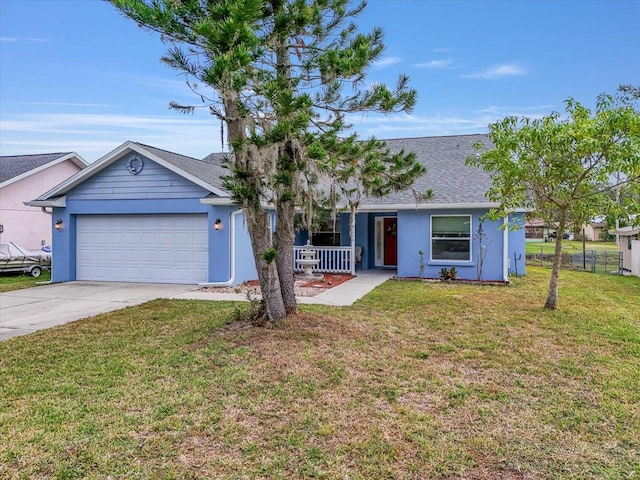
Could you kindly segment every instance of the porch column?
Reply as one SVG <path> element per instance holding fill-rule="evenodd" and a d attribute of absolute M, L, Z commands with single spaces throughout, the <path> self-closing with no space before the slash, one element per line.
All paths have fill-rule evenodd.
<path fill-rule="evenodd" d="M 351 255 L 350 261 L 351 271 L 351 275 L 355 276 L 356 273 L 355 268 L 355 247 L 354 242 L 351 242 L 350 257 Z"/>

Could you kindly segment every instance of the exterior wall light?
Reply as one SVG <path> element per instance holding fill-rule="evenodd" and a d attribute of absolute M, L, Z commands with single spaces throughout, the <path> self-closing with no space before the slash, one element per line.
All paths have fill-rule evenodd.
<path fill-rule="evenodd" d="M 219 219 L 216 219 L 214 224 L 213 227 L 216 231 L 222 230 L 223 226 L 221 219 L 217 218 Z"/>
<path fill-rule="evenodd" d="M 56 230 L 60 230 L 64 228 L 64 225 L 62 219 L 58 219 L 55 224 L 55 228 Z"/>

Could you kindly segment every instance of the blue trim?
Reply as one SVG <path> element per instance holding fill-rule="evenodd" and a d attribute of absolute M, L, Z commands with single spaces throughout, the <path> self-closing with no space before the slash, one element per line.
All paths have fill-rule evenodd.
<path fill-rule="evenodd" d="M 66 209 L 69 214 L 85 214 L 90 215 L 113 214 L 168 214 L 191 213 L 208 213 L 213 207 L 203 204 L 197 199 L 158 199 L 150 200 L 146 199 L 134 200 L 68 200 Z"/>

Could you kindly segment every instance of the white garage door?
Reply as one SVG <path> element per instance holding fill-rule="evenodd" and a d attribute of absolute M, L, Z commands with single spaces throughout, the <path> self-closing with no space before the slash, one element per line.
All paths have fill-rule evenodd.
<path fill-rule="evenodd" d="M 77 217 L 76 230 L 77 235 L 76 276 L 78 280 L 193 284 L 208 281 L 208 232 L 206 215 L 85 215 Z"/>

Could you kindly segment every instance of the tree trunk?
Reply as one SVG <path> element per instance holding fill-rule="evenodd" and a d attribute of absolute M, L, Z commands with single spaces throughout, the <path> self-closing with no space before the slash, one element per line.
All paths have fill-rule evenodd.
<path fill-rule="evenodd" d="M 266 314 L 268 320 L 275 321 L 286 318 L 287 314 L 281 291 L 276 261 L 271 261 L 263 259 L 263 254 L 272 248 L 269 227 L 269 218 L 267 212 L 261 209 L 258 211 L 248 208 L 244 209 L 247 220 L 247 225 L 250 236 L 252 248 Z"/>
<path fill-rule="evenodd" d="M 276 206 L 275 247 L 278 253 L 276 261 L 282 298 L 288 314 L 297 311 L 297 305 L 294 286 L 294 244 L 295 196 L 297 188 L 298 172 L 297 163 L 301 154 L 300 144 L 296 139 L 288 138 L 282 143 L 278 144 L 277 153 L 278 157 L 276 163 L 281 183 L 275 184 L 276 196 Z M 291 90 L 291 65 L 288 48 L 288 38 L 279 36 L 275 38 L 277 63 L 276 69 L 278 78 L 286 87 L 285 91 Z M 284 8 L 282 2 L 273 1 L 272 6 L 276 15 L 280 14 Z"/>
<path fill-rule="evenodd" d="M 292 201 L 277 202 L 276 213 L 277 219 L 275 228 L 274 243 L 278 254 L 276 261 L 282 297 L 288 314 L 295 312 L 297 309 L 297 304 L 294 287 L 294 249 L 293 249 L 295 237 L 294 232 L 294 225 L 295 207 Z"/>
<path fill-rule="evenodd" d="M 221 94 L 228 120 L 227 124 L 229 145 L 240 145 L 239 149 L 234 147 L 233 168 L 243 172 L 241 176 L 235 175 L 233 179 L 245 193 L 241 200 L 251 242 L 254 259 L 260 285 L 262 297 L 266 315 L 269 321 L 276 321 L 286 317 L 286 310 L 282 296 L 276 263 L 269 253 L 273 248 L 271 241 L 271 233 L 269 229 L 269 217 L 261 204 L 262 193 L 261 177 L 265 168 L 265 162 L 259 150 L 248 142 L 246 133 L 252 125 L 250 121 L 241 114 L 241 102 L 239 92 L 228 90 Z"/>
<path fill-rule="evenodd" d="M 545 309 L 555 310 L 557 307 L 558 295 L 559 273 L 561 264 L 562 250 L 562 243 L 566 225 L 566 213 L 562 212 L 556 234 L 556 240 L 550 280 L 547 298 L 545 304 Z"/>

